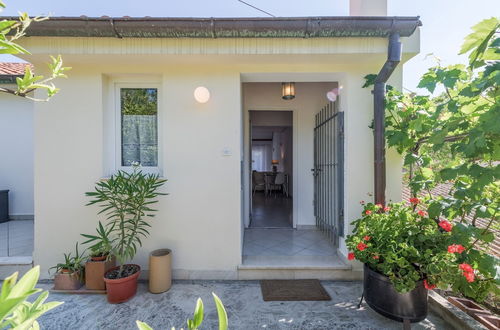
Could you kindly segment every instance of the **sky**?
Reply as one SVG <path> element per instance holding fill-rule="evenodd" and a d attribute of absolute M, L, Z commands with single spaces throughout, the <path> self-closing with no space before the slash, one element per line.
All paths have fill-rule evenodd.
<path fill-rule="evenodd" d="M 466 62 L 466 57 L 457 55 L 464 37 L 471 32 L 470 28 L 483 19 L 500 15 L 500 0 L 388 0 L 388 16 L 419 16 L 423 24 L 421 31 L 421 53 L 405 64 L 403 85 L 407 90 L 415 91 L 420 77 L 427 69 L 435 64 L 433 56 L 426 56 L 430 54 L 439 57 L 444 65 Z M 0 15 L 5 16 L 15 16 L 19 10 L 33 15 L 72 16 L 123 16 L 140 17 L 144 16 L 185 17 L 262 17 L 267 15 L 235 0 L 184 0 L 180 1 L 164 0 L 143 0 L 139 1 L 123 0 L 89 0 L 85 1 L 65 0 L 5 0 L 7 7 Z M 289 0 L 243 0 L 276 16 L 348 16 L 348 0 L 309 0 L 305 1 Z M 0 54 L 0 61 L 20 61 L 15 58 Z"/>

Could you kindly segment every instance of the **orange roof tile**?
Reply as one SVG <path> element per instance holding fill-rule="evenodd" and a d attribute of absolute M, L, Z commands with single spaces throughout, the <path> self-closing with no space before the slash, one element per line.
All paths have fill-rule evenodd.
<path fill-rule="evenodd" d="M 32 67 L 32 65 L 28 63 L 22 63 L 4 62 L 0 62 L 0 75 L 14 75 L 12 76 L 24 75 L 25 67 L 28 66 Z"/>

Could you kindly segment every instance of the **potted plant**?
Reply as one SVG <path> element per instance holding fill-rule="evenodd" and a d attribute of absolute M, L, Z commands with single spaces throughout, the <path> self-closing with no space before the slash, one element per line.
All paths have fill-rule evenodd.
<path fill-rule="evenodd" d="M 112 249 L 110 237 L 113 228 L 111 227 L 105 228 L 100 221 L 99 221 L 96 235 L 84 234 L 80 234 L 84 237 L 89 239 L 82 244 L 92 244 L 90 247 L 90 259 L 85 264 L 85 285 L 88 290 L 105 290 L 104 273 L 115 266 L 115 258 L 111 254 L 111 249 Z"/>
<path fill-rule="evenodd" d="M 147 222 L 154 214 L 155 210 L 150 207 L 157 202 L 157 197 L 165 194 L 157 191 L 167 180 L 160 179 L 158 174 L 144 174 L 137 165 L 131 172 L 120 171 L 106 180 L 99 181 L 96 185 L 95 191 L 86 193 L 91 199 L 88 205 L 97 205 L 102 208 L 99 214 L 103 214 L 107 217 L 105 226 L 108 231 L 111 254 L 116 257 L 119 265 L 107 271 L 104 275 L 104 280 L 106 284 L 107 298 L 110 303 L 118 303 L 127 301 L 135 295 L 137 288 L 137 280 L 140 274 L 140 265 L 125 263 L 134 258 L 138 247 L 142 246 L 142 238 L 147 238 L 149 234 L 148 229 L 151 225 Z"/>
<path fill-rule="evenodd" d="M 54 290 L 78 290 L 82 285 L 83 276 L 84 276 L 82 263 L 84 259 L 83 254 L 80 254 L 78 248 L 78 242 L 75 249 L 75 255 L 73 256 L 69 253 L 64 255 L 64 263 L 59 263 L 50 269 L 55 269 L 54 284 Z"/>
<path fill-rule="evenodd" d="M 423 320 L 427 314 L 427 290 L 437 287 L 444 289 L 448 288 L 479 300 L 484 299 L 495 284 L 495 259 L 475 247 L 479 241 L 489 241 L 483 237 L 490 234 L 482 229 L 472 232 L 470 228 L 459 223 L 453 224 L 440 218 L 430 218 L 422 205 L 418 207 L 420 200 L 412 197 L 411 205 L 404 203 L 392 203 L 386 206 L 369 203 L 364 206 L 362 217 L 353 222 L 354 228 L 352 234 L 347 236 L 346 243 L 349 250 L 348 260 L 356 259 L 364 263 L 364 297 L 369 306 L 381 314 L 394 320 L 416 322 Z"/>

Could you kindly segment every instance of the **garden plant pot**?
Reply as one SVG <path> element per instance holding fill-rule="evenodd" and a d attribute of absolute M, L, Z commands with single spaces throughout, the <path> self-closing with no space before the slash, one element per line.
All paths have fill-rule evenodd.
<path fill-rule="evenodd" d="M 396 291 L 388 277 L 373 270 L 364 264 L 364 298 L 368 305 L 374 310 L 385 317 L 401 322 L 408 320 L 413 323 L 422 321 L 427 317 L 428 309 L 427 295 L 428 293 L 423 284 L 423 280 L 418 281 L 415 289 L 407 293 L 402 294 Z"/>
<path fill-rule="evenodd" d="M 138 278 L 140 274 L 140 266 L 136 265 L 130 265 L 132 266 L 136 266 L 138 270 L 135 273 L 123 278 L 111 279 L 105 278 L 109 273 L 120 268 L 118 267 L 114 267 L 110 269 L 105 273 L 104 277 L 104 281 L 106 285 L 107 297 L 108 302 L 113 304 L 125 302 L 132 298 L 136 294 L 137 290 L 137 284 Z"/>
<path fill-rule="evenodd" d="M 67 273 L 60 273 L 60 272 L 55 274 L 54 281 L 54 290 L 79 290 L 82 285 L 82 283 L 80 279 L 80 274 L 79 272 Z"/>
<path fill-rule="evenodd" d="M 171 263 L 172 255 L 171 250 L 167 249 L 158 249 L 150 253 L 149 260 L 149 291 L 152 293 L 161 293 L 166 291 L 170 289 L 171 285 Z"/>
<path fill-rule="evenodd" d="M 93 290 L 105 290 L 106 288 L 104 280 L 104 274 L 110 269 L 114 267 L 116 263 L 114 257 L 109 260 L 97 261 L 91 260 L 86 262 L 85 267 L 85 283 L 86 289 Z"/>

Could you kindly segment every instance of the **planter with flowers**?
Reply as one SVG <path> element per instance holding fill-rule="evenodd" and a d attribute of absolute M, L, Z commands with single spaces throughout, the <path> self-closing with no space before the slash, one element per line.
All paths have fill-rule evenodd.
<path fill-rule="evenodd" d="M 393 203 L 385 206 L 369 203 L 364 206 L 362 217 L 353 222 L 353 233 L 347 237 L 346 243 L 349 250 L 348 260 L 356 259 L 364 263 L 364 297 L 369 306 L 381 314 L 394 320 L 416 322 L 423 320 L 427 314 L 427 291 L 436 287 L 453 290 L 478 300 L 483 300 L 495 284 L 495 259 L 477 248 L 478 243 L 489 240 L 482 236 L 490 234 L 479 229 L 475 230 L 460 224 L 453 224 L 445 220 L 430 218 L 417 198 L 411 198 L 411 206 L 405 203 Z"/>

